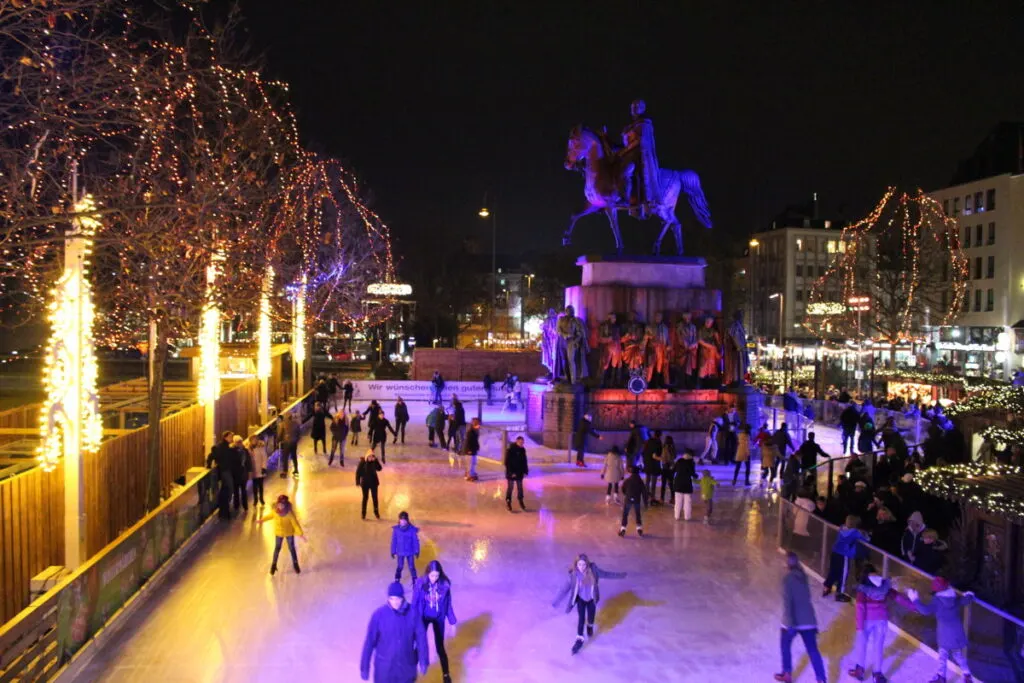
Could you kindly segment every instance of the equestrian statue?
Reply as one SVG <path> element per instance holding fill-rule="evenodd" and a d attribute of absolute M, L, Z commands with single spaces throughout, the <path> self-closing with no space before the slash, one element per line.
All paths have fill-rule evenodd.
<path fill-rule="evenodd" d="M 623 146 L 619 147 L 610 143 L 606 131 L 597 132 L 579 125 L 570 131 L 565 161 L 566 170 L 579 170 L 585 178 L 584 192 L 588 205 L 581 213 L 573 215 L 569 226 L 563 236 L 563 246 L 569 246 L 574 227 L 580 218 L 601 211 L 607 216 L 614 236 L 617 252 L 621 255 L 623 248 L 617 213 L 624 210 L 638 220 L 661 219 L 662 229 L 653 246 L 653 253 L 659 255 L 662 241 L 670 228 L 673 232 L 679 256 L 683 253 L 681 225 L 674 212 L 680 193 L 684 192 L 698 221 L 707 228 L 712 228 L 711 216 L 697 175 L 693 170 L 674 171 L 659 167 L 655 148 L 653 126 L 642 100 L 635 100 L 631 106 L 632 122 L 622 130 Z"/>

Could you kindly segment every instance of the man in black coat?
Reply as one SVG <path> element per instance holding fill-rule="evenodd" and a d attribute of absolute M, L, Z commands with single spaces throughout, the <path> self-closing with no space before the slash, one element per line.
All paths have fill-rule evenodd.
<path fill-rule="evenodd" d="M 844 409 L 840 415 L 839 421 L 842 435 L 842 454 L 845 455 L 854 452 L 855 435 L 860 419 L 860 415 L 855 405 L 851 403 Z"/>
<path fill-rule="evenodd" d="M 402 444 L 404 444 L 405 428 L 410 419 L 409 414 L 408 407 L 402 398 L 399 395 L 394 409 L 395 423 L 395 435 L 393 443 L 397 443 L 400 436 Z"/>
<path fill-rule="evenodd" d="M 657 505 L 655 498 L 658 478 L 661 474 L 661 464 L 660 460 L 663 449 L 663 445 L 661 439 L 662 432 L 656 429 L 644 444 L 642 453 L 644 466 L 645 482 L 651 504 Z"/>
<path fill-rule="evenodd" d="M 511 505 L 513 486 L 517 487 L 517 497 L 521 509 L 525 511 L 523 488 L 523 478 L 528 475 L 528 467 L 526 451 L 524 445 L 524 437 L 520 436 L 509 446 L 505 455 L 505 469 L 507 484 L 505 500 L 507 508 L 511 513 Z"/>
<path fill-rule="evenodd" d="M 584 454 L 587 436 L 593 436 L 599 439 L 604 439 L 593 427 L 592 422 L 592 414 L 586 413 L 582 417 L 577 425 L 573 438 L 573 447 L 577 451 L 576 462 L 576 467 L 585 467 Z"/>
<path fill-rule="evenodd" d="M 237 499 L 237 492 L 235 488 L 235 473 L 241 469 L 241 462 L 238 452 L 232 447 L 233 435 L 232 431 L 224 431 L 221 440 L 212 450 L 207 459 L 207 468 L 215 469 L 219 483 L 217 498 L 220 519 L 227 519 L 231 518 L 230 509 L 231 496 L 236 496 L 236 510 L 238 506 Z"/>
<path fill-rule="evenodd" d="M 352 411 L 352 403 L 354 392 L 354 386 L 350 380 L 347 380 L 342 388 L 343 394 L 342 412 L 348 411 Z"/>
<path fill-rule="evenodd" d="M 465 409 L 463 404 L 454 393 L 452 396 L 452 413 L 454 418 L 450 430 L 449 438 L 452 438 L 451 429 L 454 428 L 454 443 L 456 451 L 462 453 L 466 437 L 467 425 Z"/>
<path fill-rule="evenodd" d="M 801 474 L 805 479 L 809 478 L 808 485 L 816 496 L 817 491 L 817 472 L 818 458 L 821 457 L 828 459 L 828 454 L 824 452 L 816 441 L 814 432 L 808 432 L 806 441 L 801 445 L 797 451 L 800 461 Z"/>

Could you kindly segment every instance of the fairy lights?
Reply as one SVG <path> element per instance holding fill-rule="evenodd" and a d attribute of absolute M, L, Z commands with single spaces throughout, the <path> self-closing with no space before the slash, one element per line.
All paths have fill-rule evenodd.
<path fill-rule="evenodd" d="M 916 474 L 915 480 L 925 492 L 951 500 L 962 502 L 985 511 L 1013 519 L 1024 519 L 1024 499 L 1014 495 L 1001 487 L 1000 483 L 1024 484 L 1024 471 L 1021 467 L 997 463 L 984 464 L 972 463 L 929 468 Z"/>
<path fill-rule="evenodd" d="M 95 315 L 88 275 L 89 258 L 96 229 L 100 224 L 93 213 L 96 207 L 92 197 L 86 195 L 75 206 L 76 218 L 66 240 L 64 273 L 52 291 L 49 319 L 51 332 L 46 354 L 43 381 L 46 395 L 41 413 L 40 430 L 42 441 L 37 453 L 37 458 L 44 470 L 51 471 L 62 456 L 96 452 L 102 440 L 102 417 L 99 411 L 97 388 L 97 365 L 92 333 Z"/>
<path fill-rule="evenodd" d="M 949 407 L 947 414 L 952 417 L 975 413 L 991 411 L 1018 413 L 1024 412 L 1024 387 L 1004 386 L 1004 387 L 984 389 Z"/>
<path fill-rule="evenodd" d="M 859 311 L 863 324 L 892 344 L 908 338 L 924 324 L 944 325 L 957 316 L 964 305 L 968 279 L 968 260 L 961 248 L 956 220 L 945 215 L 938 203 L 919 190 L 915 194 L 899 193 L 891 186 L 868 216 L 842 229 L 841 242 L 847 246 L 838 253 L 825 274 L 814 282 L 807 309 L 821 312 L 803 322 L 805 327 L 820 336 L 860 337 L 857 305 L 834 310 L 829 304 L 865 299 L 871 303 L 869 309 Z"/>
<path fill-rule="evenodd" d="M 213 292 L 218 274 L 218 268 L 215 262 L 208 265 L 206 273 L 208 291 L 202 314 L 199 334 L 200 358 L 198 398 L 201 405 L 212 405 L 220 395 L 220 369 L 219 365 L 220 347 L 220 311 L 213 299 Z"/>
<path fill-rule="evenodd" d="M 270 297 L 272 292 L 274 277 L 274 271 L 273 267 L 268 267 L 263 283 L 259 306 L 259 317 L 257 338 L 258 342 L 257 375 L 259 379 L 265 381 L 270 378 L 272 372 L 271 361 L 272 334 Z"/>
<path fill-rule="evenodd" d="M 306 359 L 306 299 L 307 279 L 304 274 L 301 284 L 296 290 L 294 306 L 295 304 L 292 333 L 292 355 L 294 362 L 302 364 Z"/>

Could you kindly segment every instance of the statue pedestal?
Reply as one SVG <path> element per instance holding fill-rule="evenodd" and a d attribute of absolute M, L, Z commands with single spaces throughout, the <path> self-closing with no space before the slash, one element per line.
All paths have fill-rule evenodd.
<path fill-rule="evenodd" d="M 585 320 L 590 334 L 591 348 L 595 346 L 598 327 L 610 312 L 618 314 L 620 323 L 625 322 L 629 313 L 635 311 L 643 322 L 652 322 L 655 313 L 662 313 L 666 321 L 671 324 L 683 313 L 719 316 L 721 311 L 721 291 L 706 288 L 704 259 L 695 257 L 635 256 L 591 256 L 581 256 L 576 262 L 582 269 L 582 285 L 566 288 L 565 304 L 574 306 L 577 315 Z"/>
<path fill-rule="evenodd" d="M 761 424 L 761 419 L 764 397 L 757 389 L 750 385 L 744 384 L 720 390 L 721 395 L 727 405 L 735 406 L 742 422 L 751 425 L 752 434 L 756 434 Z"/>

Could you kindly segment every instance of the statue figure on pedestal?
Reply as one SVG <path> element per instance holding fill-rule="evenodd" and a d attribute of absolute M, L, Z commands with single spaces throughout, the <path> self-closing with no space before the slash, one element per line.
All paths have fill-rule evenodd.
<path fill-rule="evenodd" d="M 541 333 L 541 363 L 549 370 L 549 376 L 554 377 L 556 372 L 556 353 L 558 342 L 558 334 L 557 329 L 558 319 L 558 315 L 554 308 L 549 308 L 547 316 L 545 320 L 542 324 Z"/>
<path fill-rule="evenodd" d="M 588 347 L 587 342 L 587 332 L 582 320 L 575 316 L 574 307 L 570 305 L 565 307 L 565 314 L 558 319 L 557 328 L 558 334 L 564 348 L 564 358 L 565 366 L 558 379 L 568 379 L 570 383 L 575 384 L 588 375 L 587 360 Z"/>
<path fill-rule="evenodd" d="M 636 100 L 631 103 L 630 110 L 633 120 L 622 131 L 623 147 L 618 153 L 626 186 L 626 193 L 630 207 L 630 213 L 644 221 L 653 212 L 662 198 L 660 183 L 660 169 L 655 148 L 653 124 L 650 118 L 646 116 L 646 103 L 642 100 Z"/>
<path fill-rule="evenodd" d="M 700 329 L 698 337 L 698 377 L 702 385 L 708 380 L 719 377 L 721 365 L 721 340 L 718 332 L 714 327 L 714 318 L 709 316 L 704 319 L 704 326 Z"/>
<path fill-rule="evenodd" d="M 643 366 L 646 354 L 645 327 L 639 320 L 636 311 L 629 312 L 629 318 L 623 330 L 622 340 L 623 346 L 623 363 L 629 370 L 634 371 Z"/>
<path fill-rule="evenodd" d="M 606 381 L 611 386 L 617 387 L 621 385 L 622 379 L 622 329 L 618 323 L 616 314 L 613 312 L 608 314 L 606 321 L 602 322 L 599 328 L 599 340 L 601 351 L 601 358 L 600 362 L 602 386 L 606 386 Z M 612 372 L 610 382 L 607 377 L 609 370 Z"/>
<path fill-rule="evenodd" d="M 725 340 L 724 353 L 724 368 L 723 385 L 744 385 L 749 362 L 745 329 L 743 323 L 743 310 L 737 310 L 734 314 L 733 321 L 728 329 Z"/>
<path fill-rule="evenodd" d="M 683 386 L 687 388 L 692 386 L 695 371 L 697 366 L 698 344 L 698 334 L 696 326 L 692 323 L 690 313 L 683 313 L 675 328 L 675 335 L 674 362 L 678 366 Z"/>
<path fill-rule="evenodd" d="M 660 311 L 654 314 L 654 321 L 646 327 L 646 337 L 648 341 L 646 367 L 646 380 L 650 386 L 653 374 L 658 373 L 662 378 L 663 386 L 668 386 L 669 382 L 668 355 L 670 343 L 670 328 L 663 320 L 663 315 Z"/>

